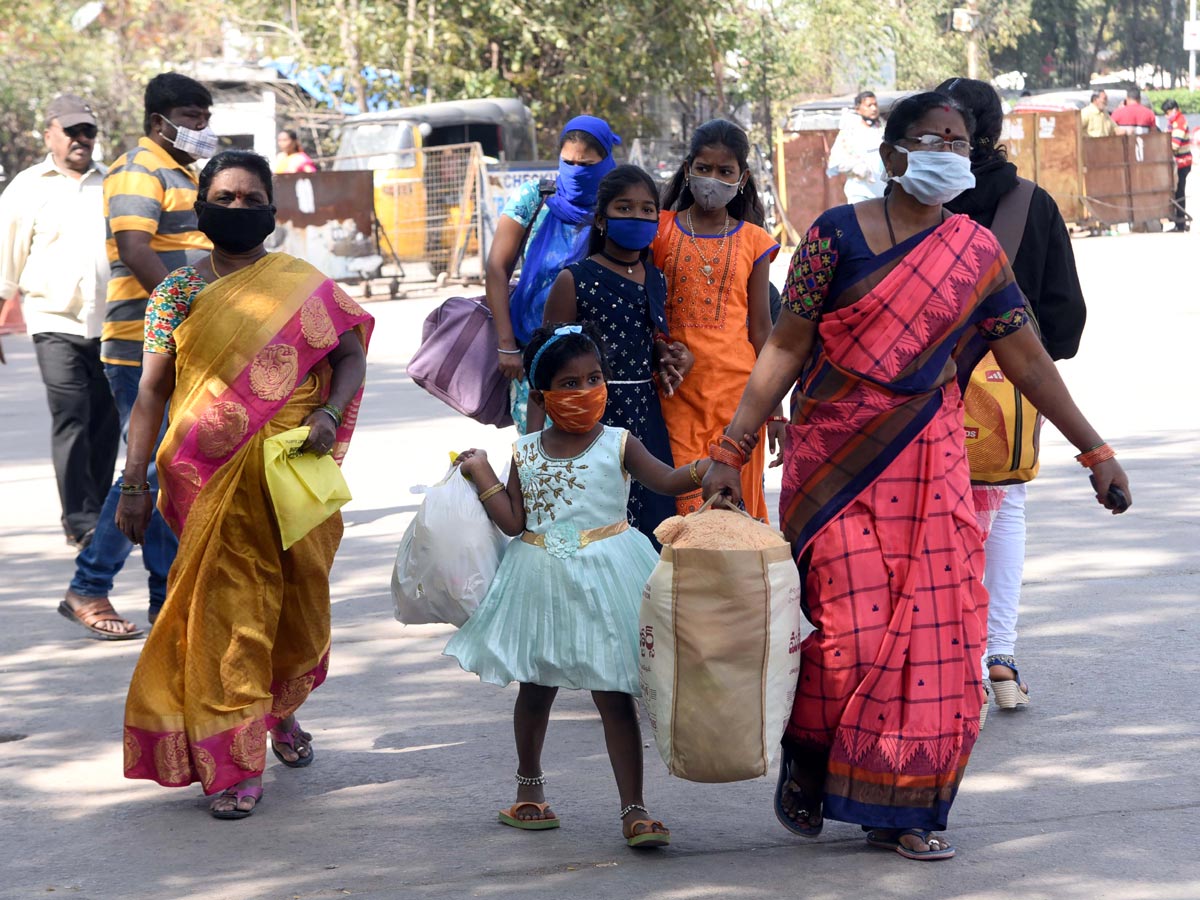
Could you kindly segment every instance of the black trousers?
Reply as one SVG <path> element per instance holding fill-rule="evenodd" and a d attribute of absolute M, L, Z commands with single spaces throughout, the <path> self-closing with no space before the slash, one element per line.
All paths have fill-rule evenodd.
<path fill-rule="evenodd" d="M 1175 200 L 1178 206 L 1173 209 L 1173 218 L 1177 229 L 1188 229 L 1188 222 L 1184 212 L 1186 208 L 1186 198 L 1185 194 L 1186 182 L 1191 169 L 1191 165 L 1178 169 L 1177 186 L 1175 192 Z"/>
<path fill-rule="evenodd" d="M 120 437 L 120 424 L 114 400 L 100 360 L 99 341 L 69 334 L 49 332 L 32 335 L 36 356 L 46 390 L 52 425 L 51 439 L 52 457 L 61 503 L 63 528 L 69 538 L 78 539 L 94 528 L 113 478 Z"/>

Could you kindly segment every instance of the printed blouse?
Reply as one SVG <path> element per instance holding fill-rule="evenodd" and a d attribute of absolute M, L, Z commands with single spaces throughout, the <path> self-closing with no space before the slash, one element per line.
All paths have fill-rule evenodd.
<path fill-rule="evenodd" d="M 194 298 L 207 284 L 194 266 L 184 266 L 170 273 L 155 289 L 148 300 L 145 321 L 143 351 L 149 353 L 176 356 L 175 329 L 186 319 Z"/>
<path fill-rule="evenodd" d="M 826 302 L 840 297 L 845 290 L 881 268 L 916 248 L 934 229 L 923 231 L 878 254 L 871 251 L 861 229 L 853 206 L 845 205 L 828 210 L 816 219 L 793 256 L 782 295 L 782 304 L 796 315 L 819 323 Z M 1025 299 L 1014 281 L 982 302 L 971 320 L 982 337 L 989 341 L 1007 336 L 1026 324 Z"/>

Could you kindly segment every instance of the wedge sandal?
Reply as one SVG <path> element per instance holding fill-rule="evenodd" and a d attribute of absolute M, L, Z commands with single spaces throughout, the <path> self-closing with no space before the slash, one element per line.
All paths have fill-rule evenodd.
<path fill-rule="evenodd" d="M 996 679 L 989 677 L 991 689 L 995 697 L 998 708 L 1002 710 L 1013 710 L 1029 704 L 1030 699 L 1028 686 L 1021 681 L 1014 656 L 996 655 L 988 657 L 985 663 L 989 670 L 994 666 L 1007 668 L 1014 674 L 1012 679 Z"/>

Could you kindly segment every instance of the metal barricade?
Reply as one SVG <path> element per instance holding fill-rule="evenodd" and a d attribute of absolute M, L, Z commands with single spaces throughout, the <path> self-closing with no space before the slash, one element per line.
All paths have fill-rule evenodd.
<path fill-rule="evenodd" d="M 397 264 L 425 262 L 439 280 L 474 280 L 482 278 L 480 195 L 482 153 L 479 143 L 424 148 L 414 151 L 411 168 L 375 171 L 375 208 L 382 235 L 382 248 Z"/>

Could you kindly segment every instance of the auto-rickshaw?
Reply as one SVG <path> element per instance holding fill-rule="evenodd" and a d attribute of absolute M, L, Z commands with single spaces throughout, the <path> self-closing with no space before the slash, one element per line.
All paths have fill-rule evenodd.
<path fill-rule="evenodd" d="M 484 157 L 503 161 L 534 159 L 536 151 L 534 124 L 530 110 L 518 99 L 501 98 L 442 102 L 349 117 L 343 122 L 340 146 L 332 167 L 336 170 L 372 170 L 374 174 L 374 207 L 384 237 L 382 249 L 395 257 L 398 262 L 427 260 L 435 274 L 447 271 L 452 258 L 460 259 L 478 237 L 464 227 L 478 209 L 477 172 L 472 164 L 463 160 L 466 145 L 479 144 Z M 449 148 L 443 153 L 429 152 L 438 147 Z"/>

